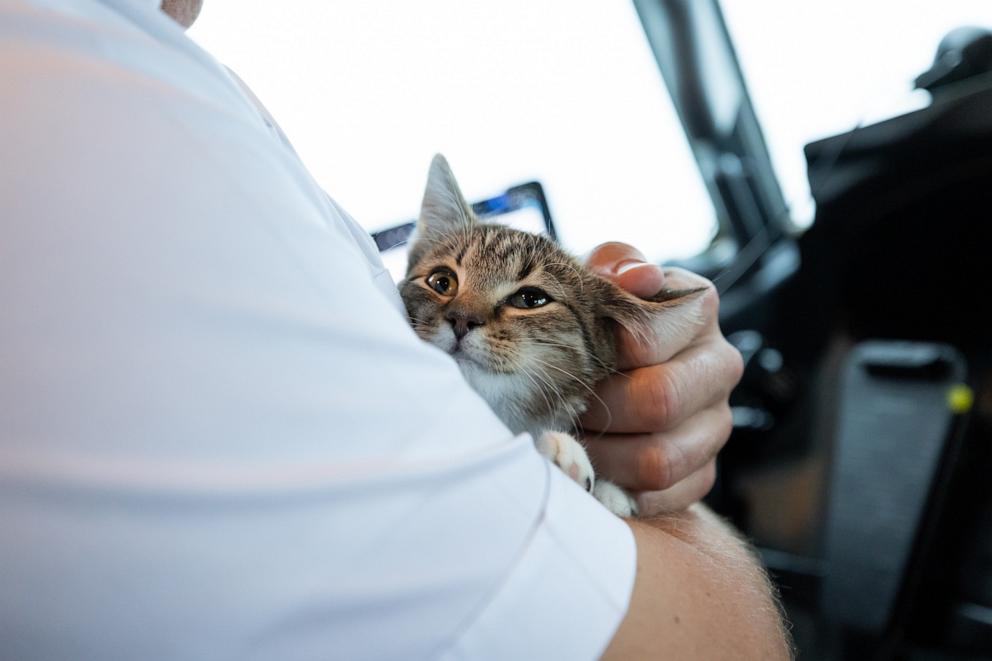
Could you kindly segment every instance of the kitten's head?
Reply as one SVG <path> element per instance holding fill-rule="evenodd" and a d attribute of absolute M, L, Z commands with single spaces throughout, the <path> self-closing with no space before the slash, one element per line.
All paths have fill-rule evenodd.
<path fill-rule="evenodd" d="M 400 291 L 416 334 L 454 356 L 467 379 L 513 431 L 538 431 L 543 428 L 568 429 L 585 409 L 594 384 L 616 369 L 615 326 L 619 324 L 636 333 L 644 332 L 656 317 L 677 301 L 652 302 L 640 300 L 588 270 L 548 238 L 477 220 L 463 196 L 444 158 L 438 154 L 432 162 L 421 213 L 410 250 L 407 276 L 400 284 Z"/>

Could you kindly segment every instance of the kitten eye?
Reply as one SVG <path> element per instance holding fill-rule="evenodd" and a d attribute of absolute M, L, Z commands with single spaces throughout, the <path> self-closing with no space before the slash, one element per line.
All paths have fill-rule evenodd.
<path fill-rule="evenodd" d="M 507 299 L 507 303 L 512 306 L 517 308 L 526 309 L 541 307 L 549 303 L 553 300 L 547 293 L 540 289 L 535 287 L 523 287 Z"/>
<path fill-rule="evenodd" d="M 440 268 L 433 271 L 426 279 L 426 283 L 435 291 L 444 296 L 454 296 L 458 288 L 457 278 L 453 272 L 446 268 Z"/>

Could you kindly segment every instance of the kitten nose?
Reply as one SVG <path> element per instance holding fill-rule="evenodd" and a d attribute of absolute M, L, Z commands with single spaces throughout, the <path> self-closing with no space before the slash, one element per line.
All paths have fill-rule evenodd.
<path fill-rule="evenodd" d="M 446 313 L 445 317 L 452 326 L 456 339 L 461 340 L 471 330 L 476 327 L 483 325 L 484 321 L 481 316 L 463 311 L 454 310 L 450 310 Z"/>

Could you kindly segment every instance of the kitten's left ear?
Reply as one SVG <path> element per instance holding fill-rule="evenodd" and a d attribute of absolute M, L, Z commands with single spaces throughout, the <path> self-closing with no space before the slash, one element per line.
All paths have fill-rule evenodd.
<path fill-rule="evenodd" d="M 463 231 L 476 221 L 470 205 L 466 201 L 444 156 L 436 153 L 431 164 L 417 228 L 420 237 L 446 236 Z"/>
<path fill-rule="evenodd" d="M 595 276 L 600 288 L 600 316 L 614 321 L 640 340 L 649 341 L 652 334 L 660 334 L 667 339 L 674 341 L 681 337 L 690 338 L 702 320 L 698 306 L 692 303 L 698 300 L 706 289 L 700 288 L 679 290 L 663 289 L 652 297 L 642 299 L 631 294 L 605 278 Z"/>
<path fill-rule="evenodd" d="M 476 221 L 470 205 L 466 201 L 444 156 L 437 153 L 432 160 L 419 218 L 411 241 L 408 257 L 408 272 L 416 265 L 432 245 L 442 243 L 451 236 L 465 233 Z"/>

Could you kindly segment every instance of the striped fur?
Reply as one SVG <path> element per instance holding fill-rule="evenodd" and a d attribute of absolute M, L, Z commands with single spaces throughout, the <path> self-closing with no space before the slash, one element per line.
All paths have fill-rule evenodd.
<path fill-rule="evenodd" d="M 622 325 L 636 334 L 645 332 L 688 292 L 663 293 L 654 301 L 639 300 L 591 272 L 549 238 L 479 221 L 465 201 L 444 158 L 437 155 L 432 164 L 418 226 L 410 249 L 407 275 L 399 286 L 413 329 L 423 339 L 452 354 L 468 380 L 513 432 L 530 432 L 536 440 L 547 430 L 573 432 L 594 393 L 594 384 L 617 370 L 616 325 Z M 536 288 L 550 296 L 548 304 L 526 310 L 512 305 L 513 295 Z M 441 268 L 444 278 L 457 280 L 447 294 L 435 290 L 428 279 Z"/>

